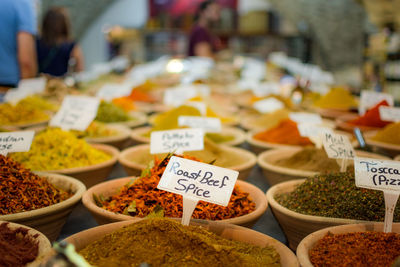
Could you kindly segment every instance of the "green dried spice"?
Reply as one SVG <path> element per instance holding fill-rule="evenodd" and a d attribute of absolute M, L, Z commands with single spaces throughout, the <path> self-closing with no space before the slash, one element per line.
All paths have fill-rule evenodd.
<path fill-rule="evenodd" d="M 319 175 L 305 179 L 307 180 L 298 186 L 291 192 L 274 196 L 277 202 L 283 206 L 293 211 L 304 214 L 309 215 L 338 218 L 352 219 L 372 221 L 383 221 L 385 214 L 385 208 L 383 192 L 381 191 L 355 187 L 355 182 L 354 173 L 331 173 L 333 174 Z M 400 222 L 400 205 L 398 201 L 395 212 L 393 221 Z"/>
<path fill-rule="evenodd" d="M 164 218 L 164 210 L 162 206 L 158 205 L 156 205 L 151 213 L 146 216 L 145 218 Z"/>
<path fill-rule="evenodd" d="M 132 117 L 121 108 L 113 103 L 109 102 L 102 101 L 99 106 L 95 120 L 106 123 L 119 122 L 123 122 L 132 120 L 136 119 Z"/>

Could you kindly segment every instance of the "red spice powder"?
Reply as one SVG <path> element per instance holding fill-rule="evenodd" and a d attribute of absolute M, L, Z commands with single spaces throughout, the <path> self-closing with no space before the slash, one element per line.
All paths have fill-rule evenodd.
<path fill-rule="evenodd" d="M 364 115 L 352 120 L 348 121 L 348 123 L 355 125 L 382 128 L 391 123 L 391 122 L 386 121 L 382 121 L 380 118 L 379 107 L 382 106 L 389 106 L 388 102 L 385 100 L 383 100 L 376 105 L 372 108 L 367 111 Z"/>

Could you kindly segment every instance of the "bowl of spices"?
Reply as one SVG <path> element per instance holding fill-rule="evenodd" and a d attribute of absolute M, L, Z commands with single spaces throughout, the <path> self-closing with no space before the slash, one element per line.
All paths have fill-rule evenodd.
<path fill-rule="evenodd" d="M 217 144 L 232 146 L 238 146 L 245 142 L 246 136 L 243 130 L 233 127 L 223 126 L 221 132 L 215 133 L 206 133 L 205 136 L 212 141 Z M 146 127 L 140 127 L 132 130 L 130 137 L 135 145 L 140 144 L 145 144 L 150 143 L 150 137 L 152 129 L 153 128 L 145 126 Z"/>
<path fill-rule="evenodd" d="M 244 149 L 228 146 L 218 145 L 205 138 L 204 149 L 205 150 L 197 151 L 184 152 L 184 155 L 193 156 L 204 162 L 209 163 L 213 162 L 214 165 L 239 171 L 239 175 L 238 179 L 245 180 L 249 176 L 252 169 L 256 165 L 257 158 L 254 154 Z M 124 168 L 128 175 L 133 176 L 139 176 L 140 174 L 148 165 L 154 159 L 154 155 L 150 154 L 150 144 L 144 144 L 125 149 L 120 154 L 118 161 Z M 168 154 L 156 154 L 160 157 L 164 157 Z"/>
<path fill-rule="evenodd" d="M 153 166 L 144 171 L 140 178 L 130 177 L 122 178 L 101 183 L 89 189 L 83 197 L 83 204 L 92 214 L 98 223 L 101 224 L 125 220 L 131 220 L 136 217 L 145 217 L 155 213 L 167 217 L 182 217 L 182 196 L 162 190 L 157 189 L 157 186 L 171 155 L 167 155 L 163 160 L 156 158 Z M 193 218 L 199 219 L 216 220 L 221 220 L 229 223 L 251 227 L 267 209 L 267 202 L 264 195 L 260 189 L 249 183 L 238 180 L 234 189 L 229 203 L 227 207 L 200 201 L 193 214 Z M 186 158 L 196 160 L 194 157 L 184 156 Z"/>
<path fill-rule="evenodd" d="M 111 102 L 102 101 L 99 106 L 95 120 L 105 123 L 121 124 L 130 128 L 137 127 L 146 123 L 147 121 L 147 117 L 144 113 L 132 111 L 131 112 L 127 112 L 122 108 L 118 106 Z"/>
<path fill-rule="evenodd" d="M 0 221 L 0 266 L 38 266 L 51 249 L 51 245 L 47 237 L 38 231 L 29 227 L 20 224 L 2 221 Z"/>
<path fill-rule="evenodd" d="M 278 241 L 264 234 L 242 227 L 225 223 L 196 220 L 192 220 L 189 226 L 184 226 L 175 220 L 154 218 L 152 219 L 138 219 L 99 226 L 68 237 L 66 241 L 72 243 L 80 254 L 91 264 L 99 267 L 112 265 L 116 263 L 123 265 L 132 266 L 145 262 L 152 266 L 166 266 L 170 265 L 181 266 L 194 266 L 198 265 L 211 266 L 299 266 L 296 256 L 288 248 Z"/>
<path fill-rule="evenodd" d="M 258 156 L 258 165 L 262 168 L 264 176 L 270 185 L 274 185 L 283 182 L 296 179 L 302 179 L 322 173 L 339 172 L 340 170 L 340 160 L 333 159 L 329 158 L 324 150 L 313 147 L 307 147 L 303 148 L 295 147 L 290 148 L 281 148 L 265 151 Z M 357 150 L 355 151 L 358 157 L 364 157 L 380 159 L 389 159 L 389 158 L 378 154 Z M 353 170 L 353 160 L 348 160 L 347 164 L 349 172 Z"/>
<path fill-rule="evenodd" d="M 78 139 L 75 135 L 70 132 L 64 131 L 58 128 L 49 128 L 40 132 L 35 136 L 29 152 L 23 152 L 11 153 L 10 157 L 22 164 L 24 166 L 34 171 L 45 171 L 51 173 L 56 173 L 63 174 L 74 177 L 82 181 L 88 187 L 105 180 L 108 175 L 111 171 L 117 160 L 119 153 L 117 149 L 111 146 L 99 144 L 88 144 L 84 139 Z"/>
<path fill-rule="evenodd" d="M 2 127 L 9 126 L 21 128 L 25 128 L 35 126 L 44 125 L 48 123 L 50 116 L 47 112 L 35 107 L 28 105 L 24 105 L 21 101 L 14 105 L 9 103 L 4 103 L 0 104 L 0 124 Z"/>
<path fill-rule="evenodd" d="M 86 189 L 84 185 L 79 181 L 73 178 L 57 174 L 41 173 L 34 173 L 24 167 L 20 164 L 8 157 L 0 155 L 0 164 L 1 168 L 0 179 L 0 191 L 2 192 L 0 204 L 0 220 L 18 223 L 32 227 L 45 234 L 50 240 L 54 241 L 58 236 L 60 231 L 72 209 L 77 205 Z"/>
<path fill-rule="evenodd" d="M 383 233 L 383 223 L 355 224 L 331 227 L 320 230 L 309 235 L 301 241 L 297 249 L 297 254 L 300 264 L 305 267 L 320 266 L 393 266 L 394 263 L 400 255 L 400 225 L 394 225 L 391 233 Z"/>
<path fill-rule="evenodd" d="M 383 194 L 381 191 L 359 188 L 355 186 L 354 173 L 346 173 L 335 173 L 318 175 L 302 180 L 294 180 L 278 184 L 270 188 L 267 193 L 267 200 L 275 217 L 280 224 L 289 242 L 289 247 L 295 250 L 301 240 L 309 234 L 327 227 L 348 224 L 375 222 L 384 221 L 385 209 Z M 400 222 L 400 205 L 397 203 L 394 219 L 395 223 Z"/>
<path fill-rule="evenodd" d="M 382 129 L 377 131 L 365 133 L 365 140 L 367 144 L 373 147 L 378 151 L 381 151 L 393 157 L 394 157 L 400 154 L 400 122 L 392 123 L 386 126 Z"/>

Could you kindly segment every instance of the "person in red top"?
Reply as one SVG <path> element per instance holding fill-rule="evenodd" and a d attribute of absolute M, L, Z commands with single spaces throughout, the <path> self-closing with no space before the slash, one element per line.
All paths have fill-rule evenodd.
<path fill-rule="evenodd" d="M 188 56 L 193 56 L 212 57 L 217 50 L 218 46 L 218 39 L 211 33 L 209 29 L 212 24 L 213 23 L 218 21 L 220 17 L 220 8 L 219 4 L 215 2 L 210 0 L 206 0 L 199 5 L 196 16 L 196 23 L 191 32 L 189 37 Z"/>

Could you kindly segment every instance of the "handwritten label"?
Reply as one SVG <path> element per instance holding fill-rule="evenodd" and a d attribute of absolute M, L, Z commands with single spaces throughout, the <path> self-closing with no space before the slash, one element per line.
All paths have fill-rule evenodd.
<path fill-rule="evenodd" d="M 315 124 L 309 123 L 298 123 L 297 126 L 301 136 L 306 137 L 317 137 L 321 135 L 322 134 L 329 133 L 333 133 L 332 129 L 325 127 L 319 126 Z"/>
<path fill-rule="evenodd" d="M 275 98 L 271 97 L 272 98 L 268 98 L 261 100 L 257 101 L 253 104 L 253 108 L 257 110 L 258 112 L 263 113 L 268 113 L 273 112 L 280 109 L 284 108 L 284 104 L 280 101 Z"/>
<path fill-rule="evenodd" d="M 204 149 L 204 131 L 201 129 L 195 128 L 197 129 L 182 129 L 163 131 L 156 131 L 151 133 L 150 153 L 153 154 L 172 152 L 181 153 L 185 151 L 195 151 Z"/>
<path fill-rule="evenodd" d="M 208 86 L 202 85 L 184 85 L 186 86 L 182 86 L 174 88 L 167 89 L 164 94 L 163 102 L 165 105 L 177 107 L 183 105 L 186 101 L 199 95 L 202 96 L 209 96 L 210 94 L 210 89 Z"/>
<path fill-rule="evenodd" d="M 101 87 L 97 93 L 96 96 L 102 99 L 109 101 L 115 98 L 120 97 L 126 96 L 130 94 L 132 87 L 130 84 L 120 84 L 114 83 L 116 84 L 106 84 Z"/>
<path fill-rule="evenodd" d="M 193 128 L 200 128 L 204 130 L 206 132 L 220 132 L 221 130 L 221 120 L 218 118 L 209 117 L 193 116 L 179 116 L 178 119 L 178 125 L 181 126 L 187 126 Z"/>
<path fill-rule="evenodd" d="M 98 107 L 100 102 L 98 98 L 91 97 L 85 96 L 66 96 L 63 101 L 62 105 L 60 109 L 50 122 L 50 126 L 59 127 L 65 130 L 75 129 L 76 130 L 84 131 L 96 117 Z"/>
<path fill-rule="evenodd" d="M 191 160 L 173 156 L 170 160 L 161 178 L 157 188 L 163 190 L 171 192 L 199 200 L 213 203 L 224 206 L 228 205 L 230 198 L 238 176 L 238 172 L 233 170 L 223 168 Z"/>
<path fill-rule="evenodd" d="M 5 156 L 10 152 L 22 152 L 29 151 L 34 135 L 34 131 L 19 131 L 17 132 L 8 132 L 0 133 L 0 154 L 5 155 Z"/>
<path fill-rule="evenodd" d="M 400 108 L 391 107 L 385 106 L 380 106 L 379 109 L 380 116 L 381 120 L 386 121 L 391 121 L 396 122 L 400 121 Z"/>
<path fill-rule="evenodd" d="M 359 114 L 362 115 L 370 108 L 371 108 L 380 102 L 384 100 L 386 100 L 390 106 L 394 106 L 394 101 L 393 96 L 389 94 L 376 92 L 372 91 L 362 91 L 361 94 L 359 108 Z"/>
<path fill-rule="evenodd" d="M 329 158 L 342 159 L 351 159 L 355 157 L 355 153 L 354 149 L 351 144 L 348 137 L 344 135 L 331 133 L 325 133 L 322 140 L 324 148 Z"/>
<path fill-rule="evenodd" d="M 252 90 L 254 95 L 258 97 L 262 97 L 267 96 L 271 94 L 279 94 L 280 92 L 280 85 L 279 83 L 271 82 L 263 82 L 265 83 L 261 83 L 257 86 L 255 86 Z"/>
<path fill-rule="evenodd" d="M 320 124 L 322 123 L 322 119 L 320 115 L 318 114 L 303 112 L 293 112 L 289 114 L 290 119 L 296 122 L 297 123 L 303 123 L 316 124 Z"/>

